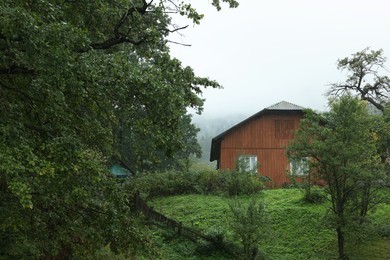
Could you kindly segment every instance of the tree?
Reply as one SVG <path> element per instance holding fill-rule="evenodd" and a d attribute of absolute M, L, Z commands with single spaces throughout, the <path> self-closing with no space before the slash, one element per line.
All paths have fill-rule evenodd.
<path fill-rule="evenodd" d="M 380 141 L 381 148 L 380 149 L 382 152 L 382 160 L 386 163 L 387 173 L 389 177 L 388 179 L 390 182 L 390 106 L 388 106 L 385 110 L 385 111 L 383 119 L 383 124 L 381 128 L 379 129 L 383 130 L 379 136 L 381 138 Z M 389 186 L 390 188 L 390 184 L 389 182 Z"/>
<path fill-rule="evenodd" d="M 351 94 L 355 93 L 363 100 L 365 100 L 371 104 L 385 116 L 382 119 L 381 133 L 379 137 L 381 140 L 380 153 L 384 162 L 389 160 L 390 156 L 389 145 L 390 147 L 390 136 L 389 125 L 390 93 L 390 79 L 387 75 L 381 76 L 381 73 L 388 73 L 386 66 L 387 58 L 385 57 L 382 49 L 375 51 L 367 48 L 350 56 L 338 61 L 338 69 L 343 70 L 347 70 L 348 74 L 347 80 L 343 83 L 336 83 L 332 84 L 328 94 L 333 97 L 338 97 L 347 93 Z"/>
<path fill-rule="evenodd" d="M 368 115 L 364 104 L 351 96 L 344 96 L 331 102 L 331 111 L 323 114 L 318 114 L 308 110 L 305 117 L 301 123 L 301 127 L 296 136 L 294 141 L 288 148 L 288 154 L 290 158 L 304 158 L 309 157 L 310 172 L 317 178 L 326 182 L 325 192 L 330 195 L 333 224 L 337 233 L 339 258 L 343 259 L 347 257 L 344 251 L 345 237 L 345 227 L 351 219 L 362 220 L 375 203 L 375 199 L 379 196 L 376 192 L 385 176 L 383 172 L 383 166 L 377 148 L 378 143 L 377 134 L 372 127 L 373 119 Z"/>
<path fill-rule="evenodd" d="M 141 133 L 131 130 L 131 124 L 121 126 L 118 141 L 122 161 L 128 162 L 132 170 L 136 172 L 143 171 L 163 171 L 169 169 L 185 170 L 185 166 L 187 165 L 187 161 L 192 156 L 200 157 L 201 153 L 201 148 L 196 139 L 199 129 L 194 126 L 191 121 L 191 115 L 184 115 L 179 119 L 177 131 L 173 140 L 169 142 L 169 146 L 157 146 L 153 139 L 146 137 Z"/>
<path fill-rule="evenodd" d="M 198 24 L 202 17 L 189 3 L 176 1 L 127 1 L 123 0 L 101 1 L 4 0 L 0 2 L 0 204 L 1 212 L 0 257 L 11 258 L 63 258 L 69 256 L 90 256 L 93 251 L 110 243 L 114 252 L 124 251 L 147 245 L 147 240 L 139 231 L 129 211 L 129 203 L 120 188 L 110 176 L 107 169 L 112 161 L 126 159 L 125 150 L 138 151 L 145 144 L 147 154 L 157 149 L 167 154 L 175 152 L 183 141 L 180 125 L 181 120 L 186 117 L 186 108 L 191 107 L 201 113 L 203 101 L 199 96 L 203 87 L 219 87 L 218 83 L 207 78 L 196 76 L 190 67 L 183 67 L 179 61 L 170 57 L 168 45 L 169 35 L 185 28 L 174 24 L 169 14 L 178 12 Z M 126 149 L 121 149 L 123 134 L 127 134 L 131 141 Z M 233 7 L 238 4 L 233 0 L 216 1 L 212 3 L 219 8 L 222 1 Z M 121 126 L 126 126 L 126 132 L 121 132 Z"/>
<path fill-rule="evenodd" d="M 265 212 L 265 205 L 261 202 L 257 203 L 255 199 L 252 199 L 249 204 L 245 207 L 237 201 L 233 201 L 233 202 L 229 204 L 230 209 L 233 215 L 230 221 L 230 225 L 233 231 L 234 236 L 242 243 L 243 247 L 243 259 L 257 259 L 258 253 L 258 246 L 261 239 L 265 236 L 267 225 L 267 218 Z"/>
<path fill-rule="evenodd" d="M 328 94 L 335 97 L 348 93 L 357 93 L 361 99 L 369 102 L 382 112 L 384 112 L 385 105 L 390 103 L 390 78 L 387 76 L 379 76 L 380 71 L 387 72 L 385 65 L 387 59 L 383 55 L 383 49 L 376 51 L 367 48 L 354 54 L 349 58 L 347 57 L 338 61 L 338 69 L 343 70 L 347 70 L 349 74 L 346 81 L 343 83 L 336 83 L 331 85 L 331 88 Z"/>

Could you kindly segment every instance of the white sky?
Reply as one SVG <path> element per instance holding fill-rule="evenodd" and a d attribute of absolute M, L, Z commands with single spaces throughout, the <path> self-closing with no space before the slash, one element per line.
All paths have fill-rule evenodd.
<path fill-rule="evenodd" d="M 307 0 L 239 0 L 240 6 L 236 9 L 229 9 L 226 4 L 218 13 L 208 0 L 194 0 L 190 3 L 205 15 L 200 25 L 193 26 L 189 21 L 184 21 L 191 26 L 182 32 L 184 36 L 175 35 L 169 39 L 191 44 L 191 47 L 171 45 L 171 53 L 186 65 L 191 66 L 198 76 L 206 76 L 219 82 L 225 88 L 217 90 L 205 90 L 203 96 L 206 100 L 203 114 L 210 116 L 225 116 L 231 114 L 251 115 L 268 106 L 283 100 L 320 111 L 327 109 L 327 99 L 324 93 L 329 89 L 329 83 L 342 82 L 347 73 L 338 71 L 336 65 L 337 60 L 368 47 L 375 50 L 382 48 L 386 57 L 390 57 L 390 0 L 329 0 L 325 1 Z"/>

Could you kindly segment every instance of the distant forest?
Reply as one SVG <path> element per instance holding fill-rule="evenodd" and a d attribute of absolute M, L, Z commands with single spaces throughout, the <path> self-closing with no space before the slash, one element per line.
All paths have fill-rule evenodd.
<path fill-rule="evenodd" d="M 209 164 L 215 166 L 216 162 L 209 162 L 210 156 L 211 142 L 214 137 L 220 134 L 241 121 L 248 117 L 248 115 L 238 114 L 230 115 L 222 117 L 215 117 L 199 115 L 194 115 L 192 119 L 193 122 L 200 130 L 197 135 L 198 141 L 202 148 L 202 155 L 200 159 L 201 161 Z"/>

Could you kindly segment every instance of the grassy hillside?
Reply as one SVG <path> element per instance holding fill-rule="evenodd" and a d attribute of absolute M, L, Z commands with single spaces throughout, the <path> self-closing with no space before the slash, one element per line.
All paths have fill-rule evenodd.
<path fill-rule="evenodd" d="M 258 199 L 263 199 L 266 205 L 266 210 L 270 219 L 270 223 L 266 238 L 260 244 L 260 248 L 270 259 L 337 259 L 337 241 L 335 232 L 327 227 L 325 219 L 327 209 L 322 205 L 308 204 L 301 201 L 302 194 L 299 190 L 291 189 L 281 189 L 277 190 L 268 190 L 254 196 Z M 155 209 L 172 218 L 181 221 L 184 225 L 201 229 L 206 233 L 211 234 L 222 233 L 229 240 L 238 245 L 234 240 L 228 224 L 230 213 L 228 204 L 231 198 L 215 196 L 191 195 L 183 195 L 156 199 L 151 202 Z M 370 216 L 374 224 L 375 230 L 363 237 L 347 244 L 347 251 L 352 259 L 387 259 L 390 254 L 390 240 L 388 234 L 390 219 L 390 205 L 383 205 Z M 207 259 L 206 255 L 199 256 L 199 248 L 189 243 L 184 242 L 172 234 L 171 239 L 165 239 L 163 247 L 167 255 L 161 257 L 173 257 L 169 254 L 176 254 L 174 258 L 189 259 Z M 248 203 L 253 196 L 242 196 L 235 199 L 244 204 Z M 210 259 L 222 258 L 228 258 L 222 255 L 209 256 Z M 379 232 L 387 232 L 387 237 L 374 235 Z"/>

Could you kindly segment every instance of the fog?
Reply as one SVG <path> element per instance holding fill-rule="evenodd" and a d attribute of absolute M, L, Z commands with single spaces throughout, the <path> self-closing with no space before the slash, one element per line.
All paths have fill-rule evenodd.
<path fill-rule="evenodd" d="M 369 1 L 355 0 L 335 1 L 292 0 L 257 1 L 241 0 L 238 9 L 230 9 L 226 6 L 218 13 L 208 1 L 193 1 L 193 4 L 205 16 L 200 25 L 192 26 L 190 21 L 177 20 L 179 24 L 190 24 L 189 28 L 171 37 L 170 40 L 193 45 L 188 47 L 171 43 L 171 54 L 182 61 L 184 66 L 191 66 L 199 76 L 206 76 L 217 81 L 223 85 L 223 89 L 206 89 L 202 97 L 206 99 L 203 117 L 223 117 L 240 114 L 244 117 L 254 114 L 266 107 L 283 100 L 305 107 L 321 111 L 327 110 L 327 99 L 325 95 L 330 83 L 342 82 L 346 76 L 346 72 L 337 71 L 337 60 L 368 47 L 374 50 L 382 48 L 386 57 L 390 57 L 390 30 L 390 17 L 388 13 L 390 9 L 390 2 L 386 0 L 373 0 Z"/>

